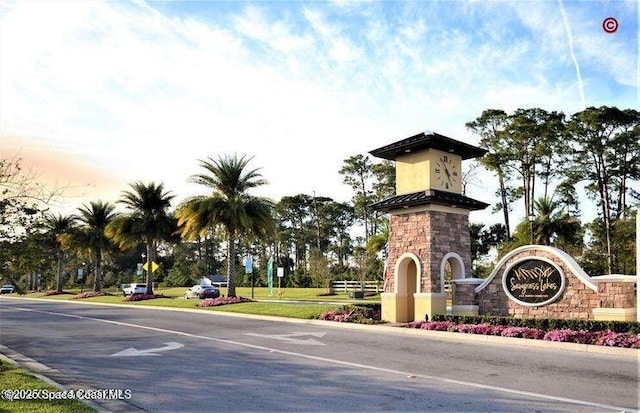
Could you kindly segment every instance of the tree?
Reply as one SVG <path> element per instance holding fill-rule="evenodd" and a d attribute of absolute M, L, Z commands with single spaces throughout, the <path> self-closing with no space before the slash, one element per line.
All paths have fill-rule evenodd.
<path fill-rule="evenodd" d="M 501 206 L 505 219 L 505 226 L 509 227 L 508 204 L 523 197 L 524 215 L 527 216 L 533 213 L 533 204 L 539 177 L 543 180 L 545 197 L 547 196 L 551 180 L 557 175 L 559 156 L 563 153 L 564 115 L 560 112 L 548 112 L 539 108 L 531 109 L 518 109 L 511 116 L 500 110 L 487 110 L 475 121 L 467 123 L 467 127 L 481 137 L 480 145 L 490 152 L 480 160 L 488 169 L 497 172 L 500 186 Z M 510 179 L 519 177 L 520 185 L 510 186 Z"/>
<path fill-rule="evenodd" d="M 485 111 L 476 120 L 466 123 L 466 127 L 481 138 L 480 146 L 489 151 L 486 155 L 479 160 L 488 170 L 496 172 L 498 179 L 499 186 L 498 193 L 501 200 L 494 210 L 494 213 L 502 209 L 507 239 L 511 238 L 509 216 L 512 193 L 509 189 L 507 183 L 511 177 L 510 172 L 502 160 L 508 156 L 509 149 L 505 142 L 505 130 L 508 124 L 508 117 L 505 111 L 494 109 L 490 109 Z"/>
<path fill-rule="evenodd" d="M 469 227 L 471 246 L 471 257 L 473 268 L 473 272 L 475 276 L 488 275 L 488 273 L 484 274 L 487 268 L 479 264 L 482 257 L 488 255 L 492 247 L 496 247 L 501 243 L 507 240 L 506 237 L 506 227 L 502 224 L 494 224 L 487 228 L 482 224 L 471 223 Z"/>
<path fill-rule="evenodd" d="M 612 227 L 615 220 L 625 216 L 628 210 L 627 195 L 630 191 L 628 181 L 640 179 L 640 113 L 635 110 L 621 110 L 615 107 L 602 106 L 598 108 L 590 107 L 573 115 L 567 128 L 572 138 L 570 147 L 566 156 L 571 169 L 567 171 L 569 181 L 574 184 L 586 180 L 586 191 L 597 200 L 604 228 L 604 240 L 606 247 L 607 273 L 614 271 L 614 255 L 612 249 Z"/>
<path fill-rule="evenodd" d="M 570 216 L 566 211 L 561 208 L 561 204 L 552 197 L 543 197 L 537 199 L 534 203 L 534 208 L 536 213 L 536 217 L 533 223 L 533 228 L 534 242 L 547 246 L 552 245 L 562 249 L 573 249 L 580 246 L 582 237 L 580 220 L 578 218 Z"/>
<path fill-rule="evenodd" d="M 295 258 L 295 264 L 298 269 L 303 270 L 306 266 L 306 258 L 307 248 L 314 238 L 316 238 L 316 243 L 320 242 L 318 231 L 318 219 L 317 208 L 318 204 L 314 197 L 304 194 L 299 194 L 292 196 L 288 196 L 282 197 L 275 207 L 278 219 L 278 224 L 279 240 L 288 249 L 292 247 Z"/>
<path fill-rule="evenodd" d="M 332 241 L 329 245 L 328 250 L 334 254 L 339 264 L 344 267 L 348 257 L 352 250 L 352 242 L 350 232 L 349 232 L 355 221 L 355 216 L 353 207 L 347 203 L 333 202 L 329 202 L 323 209 L 324 216 L 323 225 L 325 232 L 330 235 Z"/>
<path fill-rule="evenodd" d="M 373 176 L 373 166 L 369 157 L 364 155 L 359 154 L 348 158 L 343 161 L 343 166 L 339 172 L 343 177 L 343 182 L 351 187 L 355 193 L 352 199 L 356 215 L 362 220 L 365 231 L 365 244 L 371 234 L 373 236 L 372 218 L 370 215 L 369 206 L 373 200 L 373 192 L 371 180 Z"/>
<path fill-rule="evenodd" d="M 309 266 L 309 270 L 310 276 L 314 283 L 314 287 L 323 287 L 327 288 L 327 292 L 329 292 L 333 275 L 330 268 L 330 261 L 325 257 L 321 251 L 316 248 L 312 248 L 310 253 Z"/>
<path fill-rule="evenodd" d="M 505 144 L 509 147 L 508 157 L 503 160 L 521 179 L 521 186 L 516 190 L 523 195 L 525 216 L 533 213 L 533 205 L 535 197 L 537 178 L 539 174 L 545 183 L 543 196 L 547 197 L 550 180 L 554 175 L 557 169 L 554 160 L 562 152 L 560 148 L 562 140 L 564 114 L 556 112 L 548 112 L 539 108 L 519 109 L 510 117 L 510 121 L 505 130 Z"/>
<path fill-rule="evenodd" d="M 236 264 L 235 245 L 238 236 L 246 235 L 259 237 L 271 235 L 274 231 L 274 223 L 272 215 L 273 203 L 267 199 L 250 195 L 248 190 L 267 184 L 257 169 L 246 170 L 251 158 L 232 156 L 220 156 L 217 160 L 210 158 L 200 161 L 200 165 L 206 172 L 194 175 L 189 180 L 208 188 L 213 192 L 209 195 L 195 196 L 182 203 L 176 211 L 176 215 L 182 236 L 188 239 L 204 234 L 209 228 L 218 225 L 225 227 L 227 246 L 227 270 L 228 296 L 236 297 L 236 285 L 235 268 Z"/>
<path fill-rule="evenodd" d="M 50 202 L 61 196 L 64 192 L 64 188 L 58 187 L 50 188 L 40 182 L 36 173 L 30 169 L 24 169 L 21 164 L 21 158 L 14 157 L 10 159 L 0 159 L 0 239 L 14 241 L 24 235 L 26 229 L 31 228 L 39 224 L 42 217 L 42 212 Z"/>
<path fill-rule="evenodd" d="M 156 252 L 160 242 L 171 238 L 176 229 L 175 220 L 168 211 L 174 196 L 165 191 L 163 183 L 153 183 L 145 184 L 141 182 L 130 183 L 131 190 L 125 191 L 118 202 L 122 204 L 127 208 L 128 212 L 117 216 L 107 225 L 106 234 L 114 240 L 123 249 L 130 249 L 136 247 L 142 240 L 146 245 L 146 254 L 148 267 L 146 278 L 147 289 L 146 294 L 153 295 L 153 272 L 150 267 L 156 258 Z"/>
<path fill-rule="evenodd" d="M 116 216 L 114 212 L 115 206 L 107 202 L 97 201 L 93 201 L 88 204 L 85 204 L 78 209 L 79 213 L 76 220 L 81 224 L 74 236 L 74 243 L 80 250 L 86 250 L 93 256 L 95 268 L 94 281 L 94 291 L 97 292 L 101 291 L 102 285 L 102 265 L 103 257 L 105 253 L 112 250 L 114 246 L 106 234 L 106 229 L 109 224 Z"/>
<path fill-rule="evenodd" d="M 59 214 L 57 215 L 48 215 L 45 219 L 45 228 L 53 246 L 57 259 L 56 291 L 58 294 L 62 293 L 64 281 L 63 272 L 65 252 L 69 245 L 66 239 L 72 232 L 74 229 L 76 217 L 72 216 L 63 216 Z"/>

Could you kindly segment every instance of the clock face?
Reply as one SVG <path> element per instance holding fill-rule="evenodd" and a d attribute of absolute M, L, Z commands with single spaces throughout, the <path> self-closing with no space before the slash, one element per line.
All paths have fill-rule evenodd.
<path fill-rule="evenodd" d="M 459 182 L 459 172 L 457 167 L 457 163 L 452 161 L 450 157 L 446 155 L 442 155 L 437 158 L 435 163 L 434 170 L 435 180 L 438 186 L 446 190 L 451 190 L 458 187 Z"/>

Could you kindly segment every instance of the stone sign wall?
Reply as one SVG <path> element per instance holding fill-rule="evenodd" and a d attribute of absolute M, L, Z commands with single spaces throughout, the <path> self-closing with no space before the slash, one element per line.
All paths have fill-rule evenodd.
<path fill-rule="evenodd" d="M 492 274 L 471 292 L 467 285 L 454 286 L 454 310 L 458 301 L 467 306 L 472 303 L 476 306 L 478 314 L 499 315 L 509 315 L 525 318 L 570 318 L 635 320 L 636 316 L 634 286 L 636 277 L 617 275 L 613 276 L 589 277 L 579 266 L 571 256 L 556 248 L 543 246 L 525 246 L 514 250 L 505 256 L 497 265 Z"/>

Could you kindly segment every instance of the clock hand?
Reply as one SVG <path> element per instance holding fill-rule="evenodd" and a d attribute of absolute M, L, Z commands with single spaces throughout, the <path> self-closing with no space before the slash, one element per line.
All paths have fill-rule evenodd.
<path fill-rule="evenodd" d="M 447 167 L 445 165 L 445 173 L 447 177 L 447 178 L 451 184 L 451 176 L 449 171 Z"/>

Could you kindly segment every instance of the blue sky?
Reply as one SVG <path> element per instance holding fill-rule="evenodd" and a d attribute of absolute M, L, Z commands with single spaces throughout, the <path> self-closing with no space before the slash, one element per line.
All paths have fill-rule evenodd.
<path fill-rule="evenodd" d="M 3 158 L 19 155 L 47 180 L 71 187 L 61 207 L 76 207 L 89 200 L 115 201 L 133 180 L 163 181 L 179 200 L 202 191 L 185 181 L 198 170 L 197 160 L 233 152 L 249 155 L 271 184 L 259 193 L 277 200 L 284 195 L 314 192 L 346 202 L 351 195 L 338 173 L 344 159 L 428 129 L 474 144 L 479 140 L 463 127 L 486 109 L 544 108 L 572 114 L 588 106 L 608 105 L 638 109 L 638 3 L 634 1 L 334 1 L 162 2 L 28 1 L 0 3 L 0 150 Z M 468 194 L 485 202 L 495 202 L 489 176 Z M 614 34 L 605 33 L 601 24 L 606 17 L 616 17 L 620 26 Z M 473 221 L 499 221 L 500 216 L 480 211 L 471 215 Z"/>

